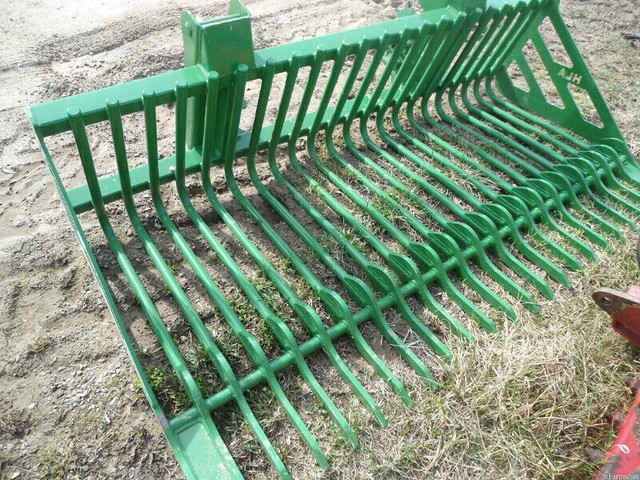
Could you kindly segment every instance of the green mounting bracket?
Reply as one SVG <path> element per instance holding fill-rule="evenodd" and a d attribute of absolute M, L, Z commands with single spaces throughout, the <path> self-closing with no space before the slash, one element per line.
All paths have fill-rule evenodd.
<path fill-rule="evenodd" d="M 220 76 L 225 76 L 234 72 L 238 65 L 245 64 L 250 68 L 255 67 L 255 57 L 252 36 L 250 12 L 240 0 L 231 0 L 228 15 L 210 20 L 198 21 L 189 11 L 183 11 L 181 17 L 184 48 L 184 66 L 200 65 L 208 71 L 216 71 Z"/>
<path fill-rule="evenodd" d="M 239 65 L 243 64 L 252 69 L 256 66 L 252 34 L 250 13 L 241 0 L 231 0 L 228 15 L 208 20 L 198 21 L 193 14 L 187 11 L 182 11 L 181 20 L 184 49 L 184 67 L 199 65 L 206 71 L 205 75 L 214 72 L 223 77 L 233 74 Z M 187 144 L 189 148 L 201 147 L 203 130 L 206 94 L 188 99 Z M 216 136 L 214 143 L 214 154 L 220 151 L 224 138 L 224 132 L 220 131 Z M 228 106 L 228 101 L 222 101 L 218 107 L 218 114 L 224 115 Z"/>

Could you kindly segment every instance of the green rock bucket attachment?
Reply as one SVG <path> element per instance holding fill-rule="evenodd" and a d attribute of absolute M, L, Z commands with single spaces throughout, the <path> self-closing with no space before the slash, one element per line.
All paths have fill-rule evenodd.
<path fill-rule="evenodd" d="M 497 330 L 495 318 L 517 319 L 511 304 L 518 301 L 537 313 L 536 296 L 553 297 L 550 281 L 570 287 L 566 270 L 581 270 L 584 259 L 597 260 L 593 245 L 604 249 L 640 216 L 640 173 L 553 0 L 422 0 L 423 13 L 403 9 L 395 20 L 254 52 L 249 12 L 238 0 L 232 0 L 228 17 L 202 22 L 185 12 L 182 19 L 186 66 L 179 70 L 31 107 L 28 112 L 72 225 L 141 378 L 142 387 L 188 479 L 243 478 L 211 415 L 226 404 L 234 404 L 279 477 L 291 478 L 284 461 L 249 406 L 248 395 L 264 384 L 323 470 L 329 466 L 321 445 L 290 401 L 277 374 L 289 366 L 296 370 L 338 430 L 355 449 L 359 443 L 352 426 L 307 364 L 312 352 L 320 352 L 365 408 L 382 427 L 388 423 L 379 406 L 341 356 L 333 343 L 344 335 L 390 389 L 411 406 L 407 390 L 359 331 L 368 321 L 396 353 L 431 387 L 438 388 L 427 363 L 450 360 L 451 353 L 443 341 L 443 330 L 474 342 L 473 329 Z M 175 376 L 187 407 L 174 415 L 161 405 L 128 318 L 117 309 L 115 296 L 136 307 L 155 335 L 159 354 Z M 195 341 L 220 386 L 208 393 L 174 332 L 176 324 Z M 435 355 L 415 352 L 388 317 L 399 318 Z M 197 288 L 230 334 L 215 333 L 193 293 Z M 54 159 L 59 136 L 72 135 L 78 155 Z M 254 370 L 243 373 L 232 367 L 231 345 L 247 356 Z M 476 272 L 503 287 L 504 299 L 477 277 Z M 184 262 L 190 280 L 178 273 L 168 251 Z M 246 309 L 256 312 L 259 325 L 247 325 Z M 271 296 L 279 295 L 289 310 L 274 306 Z M 264 339 L 270 337 L 280 350 L 275 357 Z M 99 259 L 106 252 L 113 257 L 112 268 Z M 460 282 L 477 294 L 470 298 L 461 292 Z M 480 300 L 499 312 L 490 318 Z M 97 146 L 90 140 L 92 132 L 102 139 Z M 131 133 L 130 121 L 145 132 Z M 169 143 L 160 131 L 172 130 Z"/>

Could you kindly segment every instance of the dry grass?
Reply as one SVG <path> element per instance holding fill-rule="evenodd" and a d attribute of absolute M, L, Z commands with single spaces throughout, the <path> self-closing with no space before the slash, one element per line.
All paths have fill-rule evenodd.
<path fill-rule="evenodd" d="M 473 333 L 479 338 L 476 347 L 453 337 L 446 341 L 456 357 L 450 365 L 430 361 L 429 366 L 443 387 L 435 394 L 402 363 L 393 363 L 395 371 L 408 388 L 416 406 L 405 407 L 398 397 L 375 390 L 390 424 L 384 429 L 370 421 L 359 419 L 355 423 L 364 424 L 359 436 L 362 446 L 352 453 L 338 445 L 335 452 L 329 451 L 332 469 L 325 478 L 373 479 L 464 478 L 556 478 L 579 479 L 593 477 L 599 466 L 591 462 L 585 453 L 587 447 L 608 449 L 615 434 L 608 417 L 614 411 L 625 411 L 630 400 L 622 381 L 626 376 L 638 374 L 637 350 L 611 329 L 609 318 L 591 301 L 591 292 L 600 285 L 623 289 L 637 281 L 634 234 L 627 231 L 629 240 L 616 243 L 614 254 L 601 253 L 601 262 L 586 264 L 586 272 L 570 276 L 574 289 L 556 289 L 557 299 L 542 303 L 542 312 L 536 315 L 524 310 L 518 311 L 520 322 L 503 324 L 498 334 Z M 311 478 L 316 476 L 303 467 L 300 478 Z M 305 455 L 300 452 L 289 452 L 290 459 Z M 332 430 L 328 420 L 319 430 Z"/>

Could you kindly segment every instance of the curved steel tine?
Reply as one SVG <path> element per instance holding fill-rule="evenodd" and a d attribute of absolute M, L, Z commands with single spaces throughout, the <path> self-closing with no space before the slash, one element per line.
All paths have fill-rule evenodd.
<path fill-rule="evenodd" d="M 441 286 L 452 300 L 459 305 L 462 310 L 466 313 L 487 331 L 492 332 L 496 330 L 496 326 L 490 318 L 479 309 L 466 297 L 458 290 L 448 276 L 444 275 L 440 275 Z M 411 244 L 411 249 L 414 254 L 425 267 L 434 267 L 441 272 L 445 272 L 441 261 L 436 252 L 429 246 L 423 243 L 415 242 Z"/>
<path fill-rule="evenodd" d="M 396 274 L 402 282 L 407 282 L 412 281 L 417 284 L 419 298 L 422 304 L 439 318 L 454 334 L 475 343 L 475 338 L 469 333 L 465 327 L 437 302 L 427 287 L 415 262 L 407 256 L 391 252 L 389 255 L 388 261 Z M 440 263 L 429 263 L 425 256 L 418 254 L 422 259 L 422 263 L 427 276 L 433 274 L 435 279 L 440 284 L 448 284 L 449 280 L 447 273 Z"/>
<path fill-rule="evenodd" d="M 612 248 L 607 239 L 579 220 L 566 208 L 555 186 L 548 180 L 538 178 L 529 180 L 526 185 L 541 195 L 551 199 L 554 203 L 555 208 L 563 222 L 578 230 L 593 243 L 607 250 Z M 580 203 L 580 208 L 584 208 Z"/>
<path fill-rule="evenodd" d="M 635 189 L 640 189 L 640 181 L 638 178 L 638 168 L 635 162 L 629 158 L 628 154 L 620 154 L 619 150 L 623 152 L 628 150 L 626 144 L 621 139 L 615 138 L 608 138 L 603 140 L 610 144 L 605 145 L 603 144 L 592 145 L 588 148 L 602 155 L 606 158 L 610 158 L 614 164 L 615 173 L 626 182 L 634 186 Z M 614 148 L 610 145 L 618 145 L 619 151 Z M 624 159 L 620 157 L 624 155 Z"/>
<path fill-rule="evenodd" d="M 570 281 L 564 272 L 547 258 L 532 247 L 526 242 L 520 233 L 511 215 L 507 209 L 500 205 L 494 204 L 482 204 L 478 210 L 481 213 L 483 213 L 493 220 L 497 225 L 508 228 L 509 233 L 516 249 L 524 256 L 537 265 L 552 278 L 567 288 L 571 287 Z"/>
<path fill-rule="evenodd" d="M 517 319 L 514 309 L 508 304 L 475 275 L 465 261 L 458 245 L 455 240 L 445 233 L 434 232 L 429 237 L 430 245 L 444 258 L 456 258 L 458 269 L 464 282 L 470 285 L 484 299 L 496 309 L 505 312 L 512 321 Z"/>
<path fill-rule="evenodd" d="M 360 279 L 351 275 L 345 275 L 343 279 L 345 286 L 354 300 L 362 308 L 370 307 L 373 311 L 372 318 L 378 329 L 387 342 L 394 348 L 407 364 L 411 366 L 417 374 L 433 385 L 436 382 L 428 369 L 420 359 L 393 330 L 386 320 L 371 289 Z M 403 397 L 403 399 L 408 406 L 413 404 L 409 397 Z"/>
<path fill-rule="evenodd" d="M 379 358 L 361 334 L 345 301 L 335 292 L 325 288 L 319 291 L 318 293 L 330 314 L 336 319 L 346 322 L 349 328 L 349 332 L 357 349 L 362 355 L 374 368 L 378 374 L 390 387 L 393 391 L 404 399 L 410 402 L 408 393 L 402 384 L 386 365 Z M 386 425 L 386 420 L 379 411 L 373 413 L 381 424 Z"/>
<path fill-rule="evenodd" d="M 540 277 L 526 265 L 515 257 L 511 253 L 505 246 L 494 222 L 488 216 L 478 212 L 469 212 L 461 218 L 473 228 L 477 230 L 478 234 L 491 237 L 493 241 L 492 246 L 498 258 L 510 268 L 523 278 L 533 285 L 547 298 L 553 299 L 555 296 L 548 283 Z"/>
<path fill-rule="evenodd" d="M 593 202 L 597 209 L 614 219 L 618 223 L 630 226 L 636 230 L 638 230 L 633 221 L 603 201 L 596 195 L 593 192 L 586 179 L 578 167 L 566 164 L 554 166 L 554 171 L 561 173 L 583 187 L 584 192 Z"/>
<path fill-rule="evenodd" d="M 622 183 L 618 178 L 616 174 L 622 170 L 622 163 L 617 155 L 614 156 L 610 153 L 603 153 L 607 151 L 600 148 L 605 146 L 593 146 L 591 150 L 580 151 L 580 157 L 592 163 L 595 168 L 603 172 L 604 178 L 610 188 L 623 192 L 624 195 L 640 203 L 640 192 L 633 188 Z M 613 157 L 613 168 L 607 159 Z"/>
<path fill-rule="evenodd" d="M 511 153 L 489 139 L 487 143 L 494 150 L 510 159 L 535 177 L 527 178 L 499 161 L 470 141 L 463 139 L 464 144 L 475 151 L 479 155 L 493 166 L 511 177 L 517 182 L 523 185 L 529 186 L 538 192 L 544 199 L 553 201 L 556 209 L 558 210 L 563 221 L 574 228 L 578 229 L 594 243 L 606 249 L 611 248 L 609 242 L 601 235 L 582 223 L 569 212 L 560 198 L 556 186 L 563 192 L 567 191 L 568 199 L 576 210 L 583 212 L 591 218 L 594 214 L 583 206 L 577 196 L 565 188 L 566 181 L 555 178 L 555 185 L 546 176 L 549 172 L 541 172 L 533 166 L 523 162 Z M 429 116 L 425 101 L 422 109 L 422 113 L 428 124 L 433 127 L 455 136 L 454 132 L 434 120 Z M 465 125 L 456 122 L 445 114 L 444 111 L 439 111 L 441 117 L 455 123 L 465 131 L 480 138 L 479 134 L 471 130 Z M 411 123 L 416 128 L 428 135 L 430 139 L 437 138 L 420 125 L 410 116 Z M 599 223 L 602 219 L 596 215 L 594 220 Z"/>
<path fill-rule="evenodd" d="M 446 228 L 450 222 L 420 197 L 394 176 L 361 152 L 352 150 L 363 162 L 386 180 L 395 188 L 405 194 L 420 207 L 422 211 L 428 214 L 435 220 Z M 428 229 L 396 201 L 385 192 L 379 188 L 352 165 L 347 163 L 345 167 L 377 195 L 383 198 L 407 219 L 410 224 L 420 233 L 425 236 L 431 233 Z M 495 278 L 501 278 L 500 282 L 505 282 L 506 276 L 501 272 L 496 274 L 497 269 L 487 257 L 478 239 L 469 243 L 469 236 L 462 243 L 463 245 L 472 246 L 478 254 L 479 266 Z M 510 286 L 507 290 L 516 297 L 526 299 L 527 303 L 531 304 L 532 300 L 529 294 L 520 288 L 509 279 Z"/>
<path fill-rule="evenodd" d="M 622 207 L 623 210 L 633 214 L 636 219 L 640 216 L 640 209 L 625 199 L 617 195 L 607 187 L 599 175 L 595 166 L 585 158 L 576 157 L 567 159 L 567 164 L 575 166 L 580 170 L 585 177 L 590 177 L 593 182 L 593 188 L 597 194 L 606 198 L 612 202 Z"/>
<path fill-rule="evenodd" d="M 547 225 L 554 231 L 560 234 L 563 238 L 566 241 L 588 258 L 595 261 L 599 258 L 590 246 L 562 227 L 550 213 L 550 210 L 539 193 L 529 186 L 518 186 L 513 188 L 512 193 L 517 196 L 526 203 L 529 208 L 533 211 L 537 209 Z"/>
<path fill-rule="evenodd" d="M 523 219 L 528 229 L 537 240 L 545 244 L 553 254 L 565 263 L 570 268 L 574 270 L 581 270 L 582 266 L 578 260 L 542 233 L 534 222 L 526 205 L 519 198 L 507 195 L 498 195 L 483 183 L 456 165 L 452 163 L 416 138 L 412 137 L 404 131 L 399 123 L 396 115 L 394 118 L 394 124 L 398 132 L 415 146 L 425 152 L 431 155 L 437 161 L 453 170 L 471 183 L 489 198 L 494 201 L 500 203 L 511 211 L 514 215 L 517 215 Z M 474 166 L 484 171 L 482 167 L 474 162 L 470 162 Z M 468 162 L 471 160 L 466 158 L 464 160 Z"/>
<path fill-rule="evenodd" d="M 167 283 L 181 309 L 187 316 L 192 318 L 191 322 L 200 341 L 207 344 L 211 349 L 214 341 L 181 288 L 171 270 L 146 231 L 138 216 L 130 184 L 128 164 L 126 154 L 120 109 L 118 104 L 108 104 L 107 108 L 112 131 L 112 136 L 116 150 L 116 158 L 123 189 L 124 199 L 127 211 L 136 232 L 154 263 Z M 223 297 L 219 291 L 212 286 L 213 282 L 208 275 L 204 276 L 204 268 L 177 230 L 173 229 L 171 233 L 174 240 L 178 240 L 178 246 L 202 279 L 208 279 L 209 292 L 216 294 L 213 298 L 226 307 L 231 307 L 222 301 Z M 247 335 L 239 338 L 256 364 L 256 367 L 267 368 L 269 364 L 266 356 L 255 339 L 242 330 L 238 329 L 234 333 L 240 332 Z M 283 478 L 291 478 L 272 444 L 261 429 L 255 431 L 268 457 Z M 284 403 L 284 408 L 290 405 L 279 386 L 272 390 Z M 182 98 L 186 108 L 186 93 L 187 85 L 179 86 L 178 101 Z M 239 324 L 237 317 L 229 316 L 232 321 Z M 319 448 L 313 439 L 310 446 Z M 178 123 L 181 115 L 176 115 Z M 309 431 L 303 433 L 310 435 Z"/>
<path fill-rule="evenodd" d="M 414 332 L 438 355 L 444 357 L 445 361 L 449 361 L 451 357 L 451 352 L 433 332 L 427 328 L 424 324 L 413 312 L 404 298 L 397 283 L 390 273 L 380 266 L 375 264 L 370 264 L 365 270 L 375 287 L 380 290 L 394 294 L 396 301 L 396 306 Z M 460 332 L 461 336 L 465 333 Z"/>
<path fill-rule="evenodd" d="M 573 189 L 573 185 L 566 176 L 567 175 L 557 171 L 545 171 L 540 174 L 541 178 L 550 182 L 558 191 L 566 194 L 575 209 L 587 217 L 599 226 L 602 230 L 618 239 L 622 238 L 622 234 L 618 228 L 608 221 L 585 206 L 581 203 Z M 578 182 L 577 176 L 581 173 L 576 169 L 571 169 L 569 166 L 568 171 L 574 183 Z"/>
<path fill-rule="evenodd" d="M 498 268 L 488 256 L 484 248 L 480 246 L 474 250 L 479 267 L 484 271 L 496 282 L 504 287 L 506 291 L 516 299 L 523 302 L 526 308 L 537 314 L 541 310 L 533 299 L 530 294 Z M 465 223 L 455 221 L 451 221 L 446 225 L 445 230 L 462 245 L 479 245 L 481 241 L 475 230 Z"/>
<path fill-rule="evenodd" d="M 579 261 L 556 243 L 543 234 L 538 227 L 533 219 L 529 210 L 524 201 L 520 198 L 514 195 L 501 195 L 497 198 L 497 202 L 504 207 L 512 214 L 514 218 L 522 219 L 528 231 L 534 239 L 544 244 L 559 260 L 563 261 L 564 265 L 575 271 L 581 271 L 583 268 Z"/>

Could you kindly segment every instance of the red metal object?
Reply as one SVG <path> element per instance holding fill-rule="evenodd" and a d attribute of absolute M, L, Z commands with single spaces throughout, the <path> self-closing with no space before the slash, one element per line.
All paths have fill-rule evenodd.
<path fill-rule="evenodd" d="M 612 316 L 612 328 L 626 338 L 635 345 L 640 347 L 640 287 L 636 286 L 632 286 L 627 293 L 620 292 L 612 289 L 602 288 L 595 291 L 592 296 L 595 302 L 604 310 Z"/>
<path fill-rule="evenodd" d="M 619 426 L 619 432 L 615 442 L 605 457 L 605 463 L 595 480 L 603 480 L 626 479 L 640 480 L 640 378 L 634 380 L 629 378 L 624 381 L 636 396 L 632 406 L 624 418 L 619 414 L 615 414 L 612 420 L 615 425 Z M 592 296 L 597 305 L 612 316 L 612 328 L 640 348 L 640 287 L 633 286 L 625 293 L 606 288 L 596 290 Z"/>
<path fill-rule="evenodd" d="M 618 436 L 612 447 L 607 454 L 605 458 L 605 463 L 595 480 L 633 479 L 640 480 L 640 425 L 638 421 L 640 413 L 640 378 L 634 380 L 630 379 L 625 380 L 625 382 L 636 396 L 632 407 L 622 421 L 619 430 Z M 616 414 L 613 418 L 613 423 L 620 423 L 620 414 Z"/>

